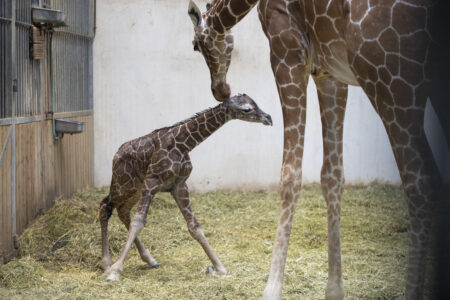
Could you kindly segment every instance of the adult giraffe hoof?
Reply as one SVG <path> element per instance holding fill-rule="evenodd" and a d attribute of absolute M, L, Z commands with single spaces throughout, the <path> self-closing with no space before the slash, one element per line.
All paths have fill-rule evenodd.
<path fill-rule="evenodd" d="M 225 268 L 217 269 L 213 266 L 209 266 L 204 270 L 205 274 L 216 275 L 226 275 L 227 273 L 226 269 Z"/>
<path fill-rule="evenodd" d="M 153 270 L 153 268 L 156 269 L 160 267 L 160 266 L 157 262 L 156 264 L 150 266 Z"/>

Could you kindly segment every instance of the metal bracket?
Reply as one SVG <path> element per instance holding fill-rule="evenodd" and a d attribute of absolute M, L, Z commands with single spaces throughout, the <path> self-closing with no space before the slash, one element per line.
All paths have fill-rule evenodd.
<path fill-rule="evenodd" d="M 18 91 L 18 81 L 19 80 L 15 79 L 13 81 L 13 92 L 17 93 Z"/>

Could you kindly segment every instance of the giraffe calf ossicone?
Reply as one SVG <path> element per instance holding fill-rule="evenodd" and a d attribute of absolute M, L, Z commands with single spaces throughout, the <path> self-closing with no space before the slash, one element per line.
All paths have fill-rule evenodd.
<path fill-rule="evenodd" d="M 206 269 L 206 273 L 219 274 L 226 274 L 226 270 L 207 241 L 192 211 L 186 181 L 192 171 L 192 166 L 189 156 L 189 152 L 229 120 L 235 119 L 272 125 L 271 116 L 263 112 L 251 98 L 244 94 L 235 96 L 214 107 L 199 113 L 188 119 L 172 126 L 158 129 L 149 134 L 125 143 L 120 147 L 113 160 L 113 172 L 109 195 L 102 200 L 99 214 L 102 236 L 102 266 L 108 276 L 106 281 L 113 281 L 118 280 L 122 271 L 124 261 L 132 243 L 134 242 L 143 261 L 154 268 L 159 266 L 137 237 L 145 224 L 150 203 L 157 192 L 170 192 L 174 198 L 187 223 L 188 229 L 192 237 L 198 241 L 211 261 L 213 265 Z M 109 252 L 107 226 L 114 207 L 117 211 L 120 219 L 129 231 L 128 239 L 119 259 L 111 266 L 111 260 Z M 139 205 L 132 221 L 130 219 L 130 210 L 139 200 Z M 135 197 L 140 190 L 140 197 Z"/>

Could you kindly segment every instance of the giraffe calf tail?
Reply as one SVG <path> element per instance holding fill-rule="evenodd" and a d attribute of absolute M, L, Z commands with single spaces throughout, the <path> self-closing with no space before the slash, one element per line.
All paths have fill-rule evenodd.
<path fill-rule="evenodd" d="M 111 200 L 111 193 L 110 193 L 101 201 L 100 206 L 100 218 L 104 217 L 107 221 L 111 216 L 113 211 L 113 204 Z"/>

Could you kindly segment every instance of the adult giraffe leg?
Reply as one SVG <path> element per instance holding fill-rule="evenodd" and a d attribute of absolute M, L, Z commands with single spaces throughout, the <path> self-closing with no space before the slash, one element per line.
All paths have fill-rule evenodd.
<path fill-rule="evenodd" d="M 302 162 L 306 113 L 306 91 L 308 80 L 308 74 L 305 67 L 305 62 L 298 48 L 288 49 L 283 49 L 279 51 L 274 51 L 274 47 L 282 47 L 281 42 L 276 44 L 271 42 L 271 62 L 277 85 L 282 107 L 284 126 L 284 143 L 283 160 L 281 174 L 280 190 L 281 198 L 281 210 L 275 240 L 269 277 L 266 287 L 263 294 L 263 299 L 268 300 L 275 300 L 281 298 L 283 278 L 291 228 L 298 196 L 301 188 L 302 166 Z M 284 56 L 280 55 L 280 51 L 284 53 Z M 296 47 L 301 46 L 297 44 Z"/>
<path fill-rule="evenodd" d="M 424 103 L 414 108 L 409 109 L 405 112 L 401 110 L 394 110 L 394 123 L 383 119 L 400 173 L 408 207 L 410 222 L 409 230 L 410 238 L 407 265 L 405 299 L 423 299 L 427 251 L 431 227 L 433 210 L 440 187 L 439 173 L 426 138 L 423 127 L 425 99 L 420 99 L 417 103 Z"/>
<path fill-rule="evenodd" d="M 327 204 L 328 234 L 328 281 L 325 294 L 325 299 L 343 299 L 344 295 L 344 288 L 342 276 L 341 257 L 340 226 L 341 198 L 343 190 L 344 179 L 342 147 L 343 137 L 343 127 L 346 103 L 347 99 L 347 85 L 339 82 L 332 78 L 326 77 L 314 77 L 317 88 L 321 115 L 324 156 L 321 174 L 321 182 L 323 194 Z"/>
<path fill-rule="evenodd" d="M 156 260 L 152 257 L 148 251 L 144 246 L 138 237 L 136 237 L 134 241 L 140 255 L 141 259 L 145 262 L 152 268 L 157 268 L 160 266 L 159 265 Z M 131 224 L 130 215 L 130 207 L 126 204 L 125 204 L 117 209 L 118 213 L 118 215 L 123 224 L 126 226 L 127 230 L 130 230 L 130 222 Z"/>
<path fill-rule="evenodd" d="M 142 188 L 141 197 L 138 207 L 130 226 L 128 239 L 120 257 L 115 263 L 111 266 L 109 276 L 107 277 L 107 281 L 112 282 L 118 280 L 123 269 L 123 264 L 127 254 L 132 244 L 144 226 L 146 221 L 146 218 L 151 201 L 155 194 L 159 191 L 161 182 L 157 179 L 151 177 L 144 180 L 144 184 Z"/>
<path fill-rule="evenodd" d="M 217 256 L 212 248 L 209 244 L 201 228 L 192 211 L 189 196 L 187 185 L 183 183 L 177 186 L 172 192 L 172 194 L 181 212 L 187 223 L 188 228 L 189 232 L 194 239 L 198 241 L 211 261 L 214 266 L 206 268 L 206 273 L 213 274 L 221 275 L 225 275 L 227 271 Z"/>

